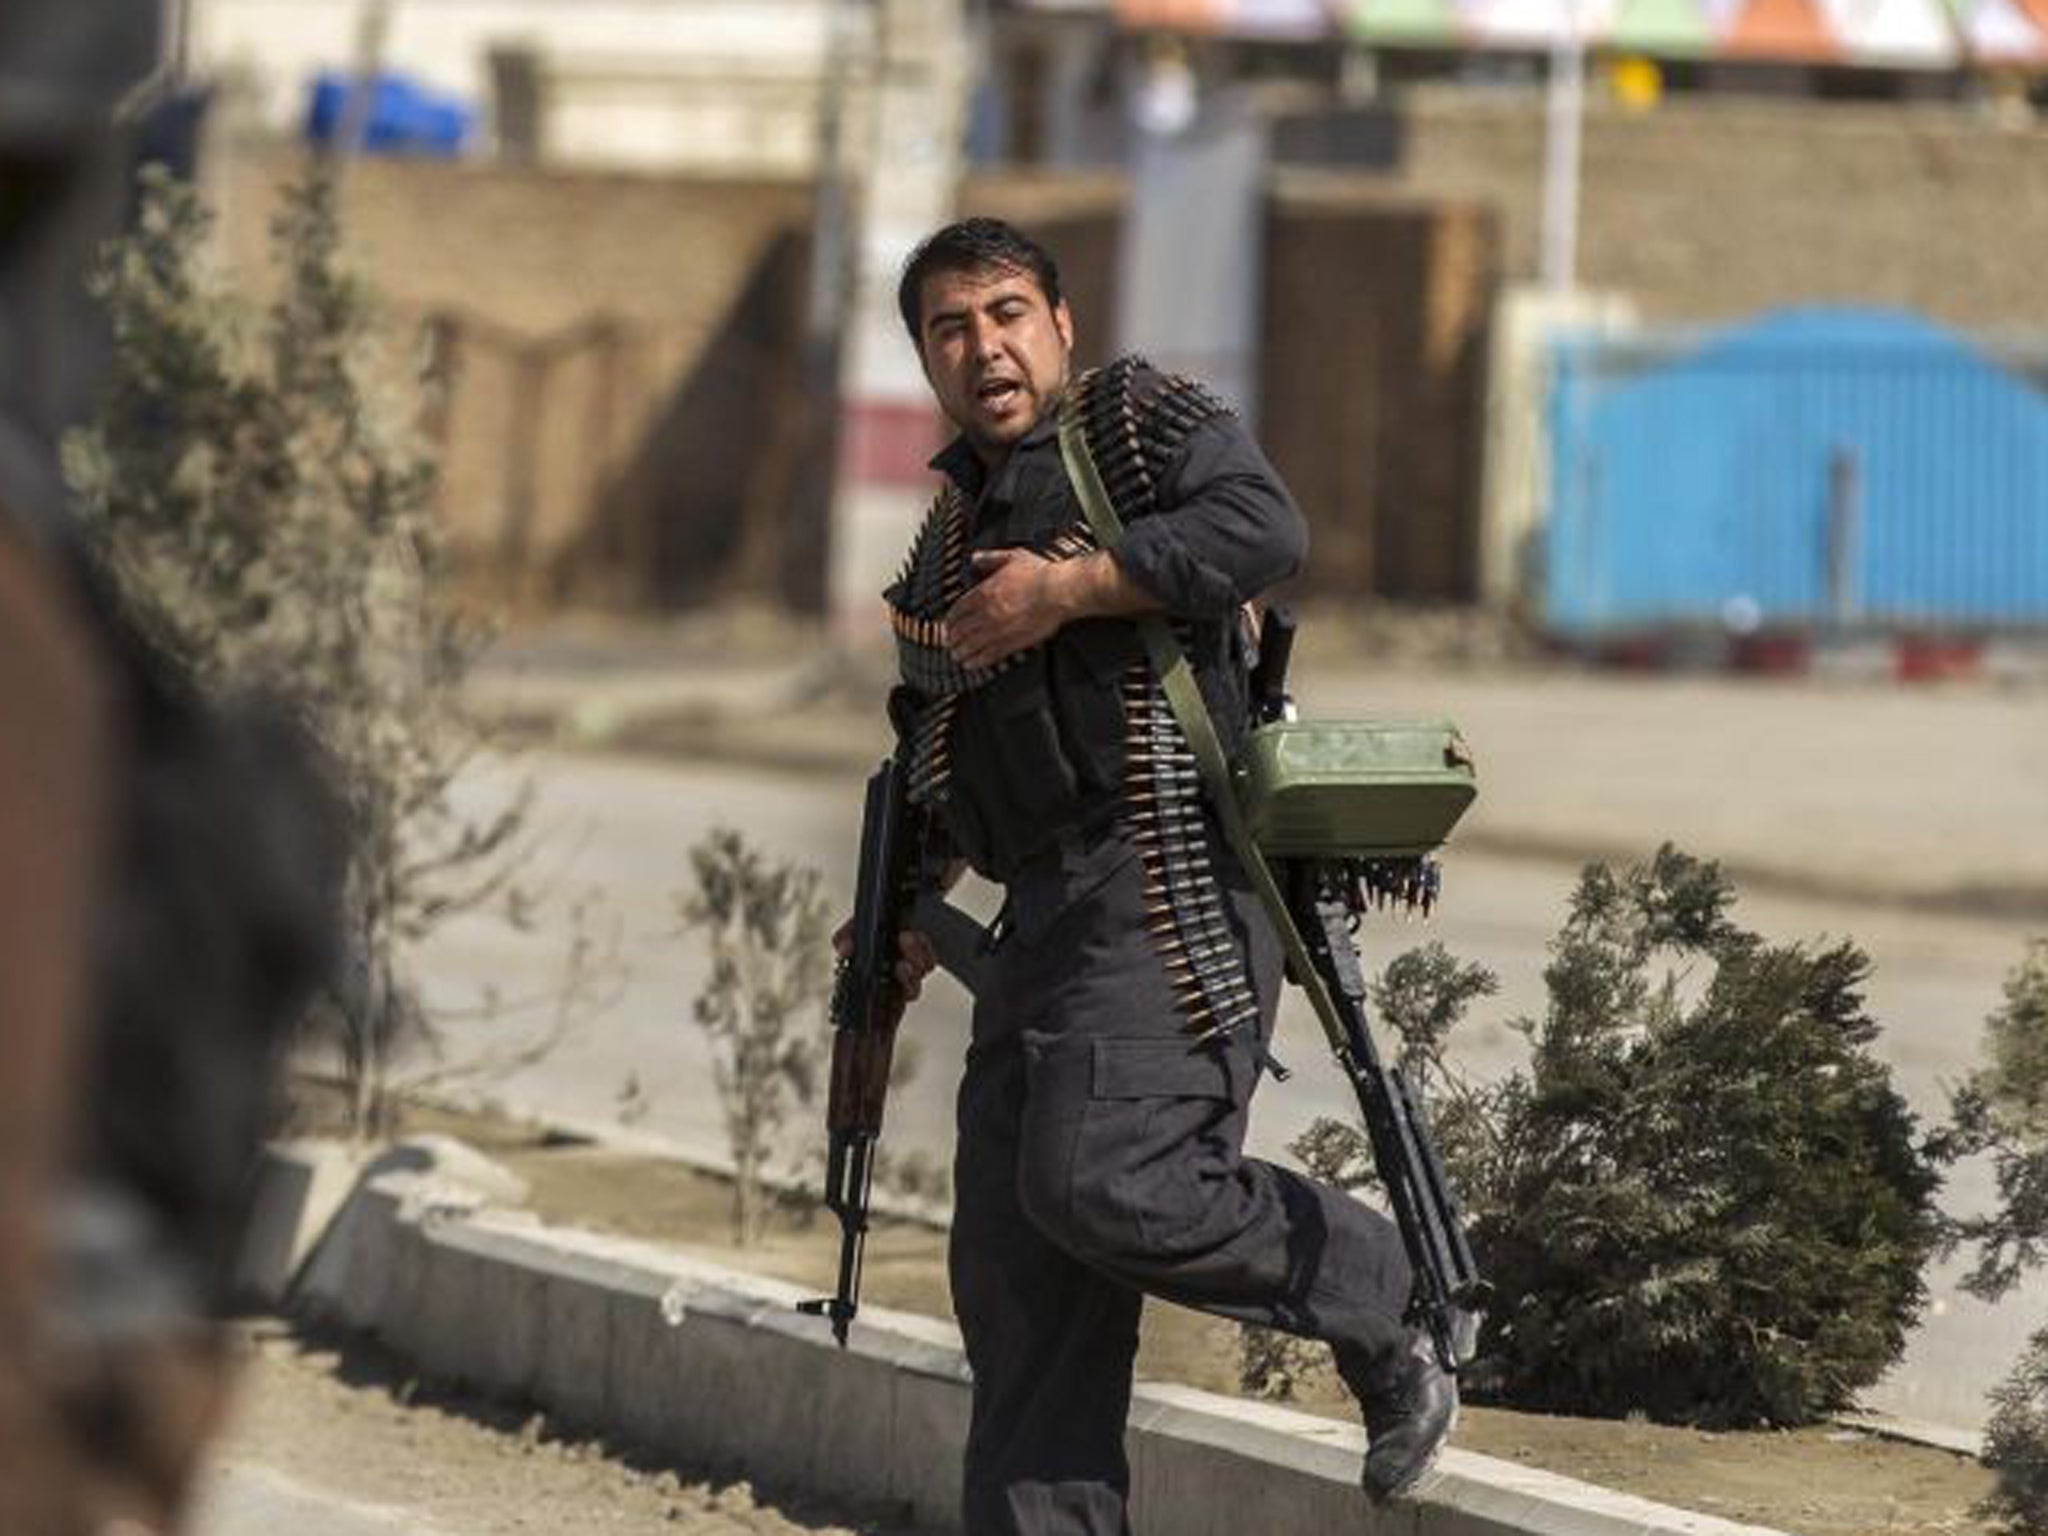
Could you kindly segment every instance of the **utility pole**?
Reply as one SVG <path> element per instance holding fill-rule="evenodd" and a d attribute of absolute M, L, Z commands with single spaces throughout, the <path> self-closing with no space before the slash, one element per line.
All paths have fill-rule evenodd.
<path fill-rule="evenodd" d="M 164 19 L 166 36 L 164 58 L 170 73 L 170 85 L 173 90 L 183 90 L 190 83 L 192 15 L 194 0 L 165 0 Z"/>
<path fill-rule="evenodd" d="M 806 315 L 807 372 L 829 392 L 837 390 L 842 336 L 854 282 L 850 242 L 854 204 L 855 169 L 848 152 L 848 113 L 857 52 L 868 27 L 873 0 L 823 0 L 824 56 L 815 129 L 816 180 L 813 201 L 813 244 Z"/>
<path fill-rule="evenodd" d="M 354 66 L 354 77 L 329 151 L 337 166 L 343 166 L 361 150 L 388 41 L 396 0 L 362 0 L 358 18 Z"/>
<path fill-rule="evenodd" d="M 1542 204 L 1541 277 L 1544 288 L 1553 293 L 1569 293 L 1575 289 L 1585 91 L 1585 42 L 1581 0 L 1565 0 L 1566 21 L 1553 35 L 1546 99 L 1545 165 Z"/>

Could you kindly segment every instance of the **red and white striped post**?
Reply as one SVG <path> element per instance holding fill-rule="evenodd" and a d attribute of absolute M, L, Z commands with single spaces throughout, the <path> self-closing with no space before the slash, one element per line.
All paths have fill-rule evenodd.
<path fill-rule="evenodd" d="M 855 275 L 841 379 L 842 410 L 828 580 L 833 631 L 847 641 L 879 640 L 887 633 L 877 621 L 881 590 L 893 576 L 932 487 L 927 461 L 941 440 L 942 426 L 895 303 L 901 266 L 920 239 L 955 216 L 970 70 L 962 0 L 877 0 L 871 102 L 872 130 L 864 155 L 862 194 L 857 201 Z"/>

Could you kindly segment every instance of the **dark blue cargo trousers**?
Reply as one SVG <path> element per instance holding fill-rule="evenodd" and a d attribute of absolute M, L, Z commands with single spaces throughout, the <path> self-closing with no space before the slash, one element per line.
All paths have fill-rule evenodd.
<path fill-rule="evenodd" d="M 1280 987 L 1281 949 L 1252 891 L 1239 880 L 1230 896 L 1236 947 L 1261 1003 L 1259 1035 L 1198 1044 L 1175 1007 L 1169 973 L 1147 929 L 1143 864 L 1112 846 L 1090 859 L 1010 884 L 1011 929 L 984 970 L 958 1104 L 955 1211 L 949 1250 L 951 1289 L 975 1383 L 962 1498 L 967 1536 L 1124 1536 L 1130 1476 L 1123 1443 L 1143 1296 L 1331 1342 L 1347 1380 L 1367 1380 L 1400 1357 L 1411 1274 L 1394 1223 L 1341 1192 L 1241 1153 L 1250 1098 L 1259 1076 Z"/>

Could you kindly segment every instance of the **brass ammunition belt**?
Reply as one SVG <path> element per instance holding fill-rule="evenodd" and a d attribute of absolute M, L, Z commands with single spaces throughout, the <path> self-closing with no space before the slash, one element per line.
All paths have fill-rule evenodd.
<path fill-rule="evenodd" d="M 1197 761 L 1152 666 L 1139 659 L 1124 678 L 1127 824 L 1145 871 L 1148 932 L 1170 979 L 1177 1005 L 1191 1031 L 1204 1038 L 1256 1022 L 1258 1006 L 1244 955 L 1235 939 L 1214 865 Z M 1141 359 L 1125 358 L 1083 376 L 1074 389 L 1069 419 L 1079 424 L 1114 508 L 1124 523 L 1156 513 L 1167 470 L 1193 431 L 1227 409 L 1195 381 L 1171 376 L 1142 401 L 1136 384 Z"/>
<path fill-rule="evenodd" d="M 897 645 L 899 676 L 923 701 L 909 728 L 909 771 L 904 792 L 911 805 L 934 805 L 943 799 L 951 770 L 951 740 L 961 698 L 1030 655 L 1021 651 L 990 667 L 972 668 L 961 665 L 950 652 L 943 618 L 971 585 L 969 534 L 970 509 L 965 494 L 949 482 L 935 500 L 891 591 L 890 618 Z M 1056 536 L 1042 554 L 1054 560 L 1073 558 L 1096 548 L 1092 531 L 1078 524 Z"/>

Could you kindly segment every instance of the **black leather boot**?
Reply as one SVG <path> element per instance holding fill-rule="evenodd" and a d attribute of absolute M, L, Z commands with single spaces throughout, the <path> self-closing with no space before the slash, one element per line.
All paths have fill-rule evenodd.
<path fill-rule="evenodd" d="M 1413 1333 L 1408 1345 L 1391 1364 L 1369 1372 L 1347 1370 L 1340 1358 L 1339 1373 L 1360 1401 L 1369 1443 L 1360 1480 L 1365 1492 L 1376 1501 L 1384 1501 L 1414 1490 L 1455 1428 L 1459 1402 L 1455 1378 L 1441 1367 L 1428 1334 Z"/>

